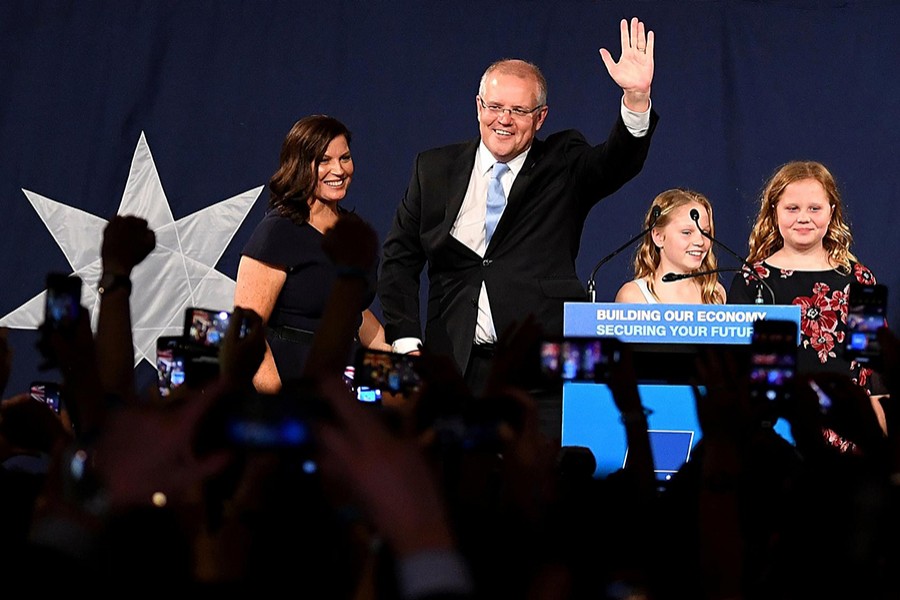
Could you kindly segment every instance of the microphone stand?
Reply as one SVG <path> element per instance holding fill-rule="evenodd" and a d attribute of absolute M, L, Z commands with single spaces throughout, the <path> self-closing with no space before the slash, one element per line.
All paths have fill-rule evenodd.
<path fill-rule="evenodd" d="M 743 269 L 738 268 L 723 268 L 717 269 L 690 273 L 675 273 L 673 272 L 667 273 L 661 278 L 662 282 L 672 282 L 713 274 L 725 272 L 738 272 Z"/>
<path fill-rule="evenodd" d="M 649 226 L 638 234 L 626 242 L 610 254 L 600 260 L 593 269 L 587 283 L 587 289 L 590 302 L 595 302 L 596 294 L 596 287 L 595 280 L 596 274 L 601 266 L 605 264 L 616 256 L 622 251 L 635 242 L 643 237 L 655 227 L 656 222 L 660 215 L 662 209 L 658 206 L 654 206 L 651 215 Z"/>
<path fill-rule="evenodd" d="M 756 304 L 765 304 L 762 292 L 762 287 L 766 288 L 771 296 L 773 305 L 776 304 L 774 291 L 772 289 L 756 271 L 750 263 L 723 243 L 714 238 L 703 230 L 699 223 L 700 216 L 698 209 L 691 209 L 690 213 L 690 217 L 695 223 L 699 231 L 703 236 L 724 249 L 736 258 L 749 270 L 749 274 L 753 276 L 760 285 L 757 286 L 757 297 L 755 301 Z"/>

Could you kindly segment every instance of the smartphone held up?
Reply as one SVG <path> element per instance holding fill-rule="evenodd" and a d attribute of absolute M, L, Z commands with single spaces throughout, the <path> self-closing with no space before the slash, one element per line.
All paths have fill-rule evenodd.
<path fill-rule="evenodd" d="M 570 382 L 602 382 L 608 380 L 610 368 L 621 359 L 621 342 L 616 338 L 608 337 L 598 338 L 574 337 L 545 339 L 541 342 L 540 353 L 540 369 L 543 380 L 547 383 Z"/>
<path fill-rule="evenodd" d="M 764 320 L 754 321 L 750 349 L 750 362 L 749 386 L 751 398 L 764 400 L 770 402 L 776 402 L 789 398 L 797 369 L 798 339 L 798 326 L 794 321 Z"/>
<path fill-rule="evenodd" d="M 878 329 L 887 325 L 886 318 L 886 312 L 888 295 L 886 286 L 881 284 L 871 285 L 863 285 L 855 282 L 850 284 L 848 295 L 847 333 L 845 337 L 844 356 L 849 360 L 854 360 L 867 366 L 876 367 L 880 365 L 881 346 L 877 338 Z"/>
<path fill-rule="evenodd" d="M 192 346 L 205 348 L 216 349 L 220 346 L 230 323 L 231 313 L 223 310 L 220 311 L 195 307 L 187 308 L 185 313 L 184 330 L 185 342 Z"/>
<path fill-rule="evenodd" d="M 81 306 L 81 299 L 82 281 L 78 276 L 59 273 L 49 273 L 46 280 L 47 284 L 45 311 L 45 325 L 54 330 L 69 332 L 73 330 L 78 317 Z"/>
<path fill-rule="evenodd" d="M 58 367 L 58 358 L 51 341 L 52 335 L 61 335 L 69 339 L 73 338 L 81 307 L 82 280 L 76 275 L 68 275 L 63 273 L 51 272 L 46 276 L 46 287 L 44 309 L 44 320 L 39 329 L 41 333 L 37 346 L 43 358 L 43 362 L 37 368 L 42 371 Z"/>
<path fill-rule="evenodd" d="M 219 352 L 233 318 L 230 311 L 188 306 L 184 313 L 181 335 L 173 336 L 164 335 L 157 338 L 156 361 L 159 394 L 163 398 L 170 396 L 175 389 L 183 385 L 193 388 L 201 387 L 219 375 Z M 249 318 L 245 317 L 240 321 L 239 337 L 244 339 L 250 326 Z"/>
<path fill-rule="evenodd" d="M 156 350 L 158 389 L 161 398 L 165 398 L 171 395 L 172 391 L 184 383 L 186 378 L 185 367 L 185 352 L 181 336 L 160 336 L 157 340 L 157 346 Z"/>
<path fill-rule="evenodd" d="M 56 414 L 60 414 L 62 407 L 60 384 L 48 381 L 35 381 L 30 384 L 30 394 L 31 398 L 44 404 L 53 410 Z"/>
<path fill-rule="evenodd" d="M 405 393 L 417 390 L 421 386 L 420 368 L 419 363 L 420 357 L 408 354 L 401 354 L 365 348 L 360 348 L 357 352 L 354 364 L 354 379 L 353 383 L 356 388 L 370 393 L 373 400 L 376 393 L 380 400 L 380 392 Z M 367 398 L 358 396 L 361 401 Z"/>

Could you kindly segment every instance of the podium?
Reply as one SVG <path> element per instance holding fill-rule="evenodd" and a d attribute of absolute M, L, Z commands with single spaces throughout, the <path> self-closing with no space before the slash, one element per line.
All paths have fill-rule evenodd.
<path fill-rule="evenodd" d="M 564 335 L 568 337 L 615 337 L 628 344 L 632 351 L 642 404 L 653 412 L 648 418 L 651 445 L 658 479 L 666 480 L 688 459 L 701 434 L 696 415 L 695 401 L 690 383 L 696 374 L 695 357 L 701 348 L 719 349 L 734 354 L 737 360 L 749 360 L 749 347 L 754 321 L 761 319 L 791 321 L 800 326 L 800 307 L 792 305 L 709 305 L 598 303 L 566 303 L 564 307 Z M 627 456 L 625 432 L 609 388 L 603 383 L 567 382 L 563 387 L 562 446 L 587 446 L 594 454 L 597 464 L 595 476 L 605 476 L 624 466 Z M 775 426 L 776 432 L 791 440 L 788 424 L 780 420 Z"/>

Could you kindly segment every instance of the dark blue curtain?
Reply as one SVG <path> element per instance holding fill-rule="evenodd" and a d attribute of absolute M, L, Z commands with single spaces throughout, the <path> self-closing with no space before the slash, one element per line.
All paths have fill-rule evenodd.
<path fill-rule="evenodd" d="M 175 220 L 264 183 L 275 169 L 282 138 L 297 117 L 328 112 L 351 127 L 357 174 L 347 203 L 385 235 L 418 151 L 477 135 L 474 97 L 483 67 L 499 57 L 522 57 L 541 65 L 549 82 L 549 115 L 544 132 L 574 127 L 596 142 L 604 139 L 617 113 L 620 93 L 607 74 L 597 51 L 602 45 L 619 54 L 618 20 L 637 15 L 656 33 L 656 71 L 651 99 L 661 119 L 646 167 L 636 179 L 595 208 L 588 221 L 578 267 L 584 280 L 597 260 L 637 232 L 649 201 L 660 191 L 679 185 L 705 193 L 714 204 L 718 236 L 743 255 L 757 196 L 766 177 L 784 161 L 809 158 L 826 163 L 838 179 L 855 239 L 854 252 L 893 290 L 900 290 L 896 243 L 900 128 L 900 82 L 896 76 L 900 43 L 889 24 L 900 22 L 897 2 L 606 1 L 411 1 L 310 3 L 291 1 L 61 1 L 9 0 L 0 4 L 0 193 L 3 226 L 0 247 L 0 314 L 8 314 L 43 290 L 47 271 L 72 271 L 66 257 L 24 195 L 23 188 L 106 219 L 119 208 L 137 140 L 145 133 Z M 29 379 L 36 379 L 35 332 L 17 331 L 10 336 L 17 352 L 10 392 L 23 391 Z M 264 210 L 265 198 L 259 198 L 215 268 L 234 278 L 240 250 Z M 620 283 L 630 278 L 630 254 L 625 252 L 604 267 L 598 278 L 598 300 L 611 300 Z M 900 292 L 892 294 L 889 321 L 900 313 Z"/>

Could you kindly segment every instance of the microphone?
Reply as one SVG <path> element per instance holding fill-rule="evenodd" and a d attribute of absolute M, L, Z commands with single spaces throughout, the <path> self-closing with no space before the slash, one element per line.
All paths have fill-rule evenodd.
<path fill-rule="evenodd" d="M 638 234 L 629 240 L 610 254 L 601 259 L 592 270 L 590 277 L 587 282 L 588 295 L 591 302 L 595 302 L 596 292 L 595 277 L 600 267 L 616 256 L 627 247 L 643 237 L 654 228 L 657 221 L 661 213 L 661 208 L 656 204 L 652 209 L 650 217 L 649 226 Z"/>
<path fill-rule="evenodd" d="M 725 272 L 738 272 L 743 269 L 738 268 L 723 268 L 717 269 L 690 273 L 677 273 L 671 272 L 666 274 L 661 278 L 662 282 L 672 282 L 692 278 L 704 276 L 710 274 Z"/>
<path fill-rule="evenodd" d="M 703 236 L 724 249 L 736 258 L 748 269 L 750 274 L 754 277 L 760 285 L 757 286 L 757 296 L 755 302 L 757 304 L 764 304 L 762 289 L 763 286 L 767 289 L 772 299 L 772 304 L 776 304 L 774 292 L 767 282 L 759 275 L 750 263 L 723 243 L 714 238 L 703 230 L 699 223 L 700 215 L 698 209 L 692 208 L 689 214 L 690 218 L 694 221 L 698 229 Z"/>

